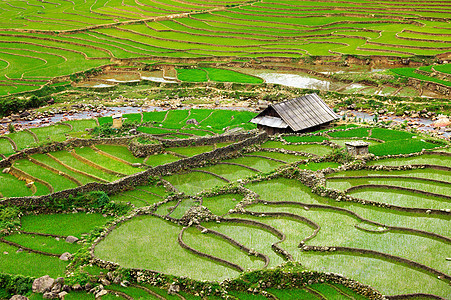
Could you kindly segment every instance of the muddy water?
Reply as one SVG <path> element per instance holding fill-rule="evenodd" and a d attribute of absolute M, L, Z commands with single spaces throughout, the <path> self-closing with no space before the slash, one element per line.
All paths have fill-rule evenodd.
<path fill-rule="evenodd" d="M 309 89 L 330 90 L 335 90 L 340 87 L 344 85 L 344 84 L 336 82 L 332 82 L 324 80 L 314 78 L 307 75 L 301 74 L 278 73 L 261 71 L 255 71 L 253 75 L 257 76 L 265 80 L 266 83 L 270 83 L 279 84 L 292 87 Z"/>
<path fill-rule="evenodd" d="M 109 72 L 100 75 L 96 77 L 96 79 L 105 80 L 111 82 L 121 83 L 130 82 L 137 82 L 141 80 L 140 76 L 138 72 L 123 72 L 119 73 Z"/>

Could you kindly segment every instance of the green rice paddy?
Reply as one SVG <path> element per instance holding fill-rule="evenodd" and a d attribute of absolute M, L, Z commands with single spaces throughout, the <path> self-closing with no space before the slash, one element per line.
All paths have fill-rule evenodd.
<path fill-rule="evenodd" d="M 296 145 L 284 144 L 280 142 L 276 141 L 267 141 L 260 146 L 263 148 L 271 148 L 282 149 L 299 152 L 310 153 L 315 155 L 322 156 L 327 155 L 328 153 L 332 152 L 332 148 L 322 145 L 308 145 L 310 144 Z"/>

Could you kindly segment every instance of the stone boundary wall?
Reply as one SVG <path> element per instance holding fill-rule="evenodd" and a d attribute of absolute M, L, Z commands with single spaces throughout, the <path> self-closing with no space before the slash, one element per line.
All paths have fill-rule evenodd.
<path fill-rule="evenodd" d="M 267 133 L 260 133 L 244 140 L 215 150 L 197 155 L 153 168 L 121 178 L 111 183 L 104 183 L 92 182 L 76 188 L 61 191 L 42 196 L 13 197 L 0 201 L 0 205 L 13 205 L 21 207 L 40 207 L 45 202 L 55 199 L 62 199 L 82 193 L 93 191 L 103 191 L 108 194 L 115 194 L 122 191 L 147 182 L 149 177 L 156 176 L 161 176 L 178 172 L 190 168 L 196 167 L 202 165 L 205 161 L 214 160 L 227 156 L 229 154 L 240 150 L 251 145 L 265 141 L 267 138 Z M 107 141 L 116 144 L 120 139 L 107 139 Z M 88 144 L 92 144 L 99 141 L 95 139 L 89 141 Z M 122 139 L 127 142 L 131 137 Z M 38 149 L 36 148 L 30 150 Z"/>
<path fill-rule="evenodd" d="M 345 176 L 329 177 L 328 180 L 350 179 L 398 179 L 415 180 L 419 180 L 431 182 L 435 183 L 448 184 L 450 183 L 446 181 L 427 178 L 405 176 L 391 175 L 369 175 L 367 176 Z"/>
<path fill-rule="evenodd" d="M 225 142 L 240 141 L 250 138 L 256 135 L 257 131 L 250 131 L 252 132 L 238 134 L 224 135 L 215 136 L 211 137 L 199 137 L 184 139 L 175 139 L 171 140 L 163 139 L 155 139 L 157 140 L 166 147 L 181 147 L 198 146 L 207 145 Z"/>
<path fill-rule="evenodd" d="M 444 195 L 420 190 L 396 186 L 386 185 L 380 184 L 382 185 L 374 184 L 366 184 L 364 185 L 359 185 L 348 188 L 345 192 L 347 193 L 356 190 L 368 188 L 380 188 L 390 190 L 397 190 L 415 193 L 421 194 L 434 197 L 443 198 L 451 200 L 451 196 Z"/>
<path fill-rule="evenodd" d="M 419 293 L 416 293 L 412 294 L 405 294 L 389 296 L 385 296 L 386 299 L 393 300 L 397 300 L 416 299 L 422 297 L 440 300 L 445 300 L 447 299 L 431 294 Z"/>
<path fill-rule="evenodd" d="M 451 74 L 442 72 L 437 70 L 433 67 L 432 66 L 432 70 L 436 73 L 437 73 L 437 77 L 441 78 L 440 77 L 445 79 L 446 80 L 451 81 Z"/>

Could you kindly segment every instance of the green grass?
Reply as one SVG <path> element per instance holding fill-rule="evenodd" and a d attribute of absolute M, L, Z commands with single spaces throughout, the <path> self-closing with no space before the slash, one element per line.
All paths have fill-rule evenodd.
<path fill-rule="evenodd" d="M 400 75 L 406 77 L 410 77 L 426 81 L 429 81 L 438 83 L 442 84 L 446 86 L 451 86 L 451 82 L 439 79 L 435 77 L 422 75 L 422 74 L 415 73 L 415 68 L 396 68 L 390 70 L 395 74 Z"/>
<path fill-rule="evenodd" d="M 133 287 L 123 287 L 119 285 L 110 285 L 106 287 L 107 290 L 118 291 L 119 291 L 123 292 L 137 300 L 154 299 L 152 296 L 145 291 L 139 288 Z"/>
<path fill-rule="evenodd" d="M 300 182 L 293 179 L 282 178 L 278 178 L 270 181 L 265 181 L 247 184 L 246 187 L 260 195 L 261 195 L 261 199 L 269 201 L 292 201 L 313 204 L 323 204 L 328 203 L 325 198 L 316 195 L 311 193 L 309 188 L 304 185 Z"/>
<path fill-rule="evenodd" d="M 199 170 L 207 171 L 221 176 L 231 181 L 236 181 L 237 179 L 244 178 L 251 176 L 255 174 L 255 172 L 246 168 L 239 166 L 223 164 L 218 164 L 216 165 L 208 166 L 200 168 Z"/>
<path fill-rule="evenodd" d="M 289 154 L 276 152 L 262 151 L 255 151 L 257 152 L 246 153 L 249 155 L 254 155 L 268 157 L 280 160 L 285 161 L 288 163 L 290 163 L 305 159 L 307 158 L 307 157 L 299 155 Z"/>
<path fill-rule="evenodd" d="M 321 142 L 326 140 L 330 140 L 326 137 L 320 136 L 284 136 L 283 139 L 288 142 L 291 143 L 310 142 Z"/>
<path fill-rule="evenodd" d="M 73 171 L 68 169 L 54 160 L 48 156 L 44 154 L 35 154 L 31 157 L 43 163 L 64 173 L 73 177 L 78 180 L 83 184 L 84 184 L 95 181 L 95 180 L 86 176 Z"/>
<path fill-rule="evenodd" d="M 0 139 L 0 153 L 8 157 L 10 155 L 14 153 L 13 147 L 12 146 L 10 142 L 6 139 Z"/>
<path fill-rule="evenodd" d="M 420 179 L 408 178 L 381 178 L 377 177 L 367 178 L 349 178 L 351 179 L 341 178 L 337 177 L 336 179 L 331 179 L 327 181 L 327 186 L 331 188 L 343 190 L 347 189 L 353 186 L 370 184 L 383 185 L 389 185 L 403 187 L 413 189 L 421 190 L 444 195 L 451 195 L 451 187 L 446 186 L 450 184 L 435 182 L 431 182 Z"/>
<path fill-rule="evenodd" d="M 177 174 L 170 176 L 165 176 L 164 179 L 167 180 L 177 188 L 181 192 L 192 195 L 197 193 L 205 189 L 209 189 L 217 186 L 221 186 L 226 184 L 226 182 L 212 175 L 204 173 L 198 172 L 189 172 L 191 173 Z"/>
<path fill-rule="evenodd" d="M 129 162 L 132 163 L 143 163 L 144 159 L 139 157 L 135 157 L 128 149 L 127 146 L 117 145 L 96 145 L 96 148 L 114 156 Z"/>
<path fill-rule="evenodd" d="M 390 158 L 379 160 L 372 161 L 368 162 L 368 165 L 385 165 L 396 166 L 414 164 L 423 164 L 440 165 L 444 166 L 451 167 L 451 158 L 444 156 L 437 155 L 431 154 L 423 154 L 423 155 L 404 158 L 400 158 L 394 159 L 395 158 Z"/>
<path fill-rule="evenodd" d="M 201 280 L 214 278 L 219 280 L 238 275 L 236 271 L 197 256 L 180 248 L 177 242 L 177 237 L 182 227 L 152 216 L 141 216 L 133 219 L 121 225 L 104 239 L 95 249 L 95 255 L 99 258 L 117 262 L 126 267 L 144 268 L 178 276 L 187 276 Z"/>
<path fill-rule="evenodd" d="M 432 149 L 438 147 L 438 145 L 434 144 L 421 140 L 412 139 L 410 140 L 401 140 L 403 141 L 396 140 L 387 142 L 382 144 L 369 146 L 369 152 L 374 154 L 377 156 L 391 155 L 404 154 L 414 153 L 419 152 L 425 149 Z"/>
<path fill-rule="evenodd" d="M 395 171 L 397 170 L 391 171 L 385 171 L 363 170 L 357 170 L 345 171 L 331 174 L 326 176 L 326 178 L 334 177 L 353 176 L 376 176 L 380 175 L 391 176 L 403 176 L 423 178 L 430 179 L 446 181 L 451 181 L 451 172 L 444 170 L 438 170 L 427 168 L 422 169 L 405 170 Z"/>
<path fill-rule="evenodd" d="M 62 142 L 60 141 L 65 141 L 66 139 L 65 133 L 67 133 L 71 130 L 69 126 L 67 126 L 59 124 L 49 126 L 36 128 L 29 129 L 34 133 L 35 133 L 38 138 L 39 142 L 46 142 L 57 141 Z"/>
<path fill-rule="evenodd" d="M 62 239 L 58 241 L 54 237 L 36 236 L 24 234 L 13 234 L 5 238 L 6 240 L 11 241 L 18 244 L 22 246 L 41 251 L 54 254 L 63 254 L 64 252 L 68 252 L 73 254 L 80 249 L 81 245 L 75 243 L 73 244 L 67 243 Z"/>
<path fill-rule="evenodd" d="M 328 168 L 335 168 L 341 165 L 340 163 L 330 162 L 321 162 L 317 163 L 313 162 L 311 162 L 305 165 L 300 165 L 299 168 L 302 169 L 306 169 L 315 171 Z"/>
<path fill-rule="evenodd" d="M 226 214 L 231 209 L 235 207 L 243 198 L 243 196 L 238 194 L 226 194 L 222 195 L 209 197 L 203 197 L 202 201 L 202 205 L 206 207 L 213 213 L 220 216 Z"/>
<path fill-rule="evenodd" d="M 189 82 L 204 82 L 208 81 L 208 77 L 207 72 L 201 69 L 176 69 L 177 71 L 177 76 L 179 80 Z"/>
<path fill-rule="evenodd" d="M 283 163 L 263 158 L 253 157 L 239 157 L 237 158 L 224 160 L 224 162 L 238 163 L 239 164 L 251 167 L 258 170 L 262 172 L 268 172 L 273 170 L 283 165 Z"/>
<path fill-rule="evenodd" d="M 213 145 L 204 145 L 204 146 L 184 147 L 171 148 L 167 148 L 166 150 L 186 156 L 191 157 L 202 153 L 209 152 L 213 150 Z"/>
<path fill-rule="evenodd" d="M 212 234 L 206 233 L 201 233 L 201 231 L 193 227 L 189 227 L 184 233 L 183 238 L 186 244 L 203 253 L 204 253 L 227 260 L 240 266 L 244 269 L 258 269 L 263 267 L 264 261 L 254 258 L 225 240 Z"/>
<path fill-rule="evenodd" d="M 30 161 L 22 159 L 15 161 L 14 166 L 15 167 L 31 175 L 47 182 L 53 187 L 55 191 L 61 191 L 63 190 L 78 187 L 75 183 L 64 177 L 54 173 L 35 164 Z"/>
<path fill-rule="evenodd" d="M 451 64 L 447 63 L 449 64 L 445 64 L 433 66 L 435 70 L 443 73 L 447 73 L 450 74 L 451 72 Z"/>
<path fill-rule="evenodd" d="M 126 164 L 119 161 L 114 160 L 106 156 L 100 154 L 96 152 L 92 149 L 88 147 L 81 148 L 75 148 L 75 152 L 79 155 L 107 169 L 124 174 L 129 175 L 139 172 L 143 171 L 143 169 L 131 167 L 131 166 Z"/>
<path fill-rule="evenodd" d="M 138 131 L 145 133 L 152 134 L 161 134 L 172 133 L 175 131 L 162 128 L 154 127 L 146 127 L 140 126 L 142 127 L 138 127 L 137 130 Z"/>
<path fill-rule="evenodd" d="M 124 123 L 141 123 L 141 114 L 139 113 L 131 113 L 129 114 L 123 114 L 122 117 Z"/>
<path fill-rule="evenodd" d="M 328 133 L 329 136 L 334 137 L 368 137 L 369 135 L 369 128 L 354 128 L 356 129 L 352 129 L 344 131 L 340 131 L 332 132 Z"/>
<path fill-rule="evenodd" d="M 182 218 L 185 213 L 189 208 L 194 207 L 199 205 L 199 202 L 191 198 L 187 198 L 189 199 L 183 199 L 171 213 L 170 216 L 176 219 L 178 219 Z"/>
<path fill-rule="evenodd" d="M 145 123 L 150 122 L 155 123 L 153 122 L 158 123 L 162 122 L 167 112 L 168 111 L 154 111 L 150 112 L 143 112 L 143 122 Z"/>
<path fill-rule="evenodd" d="M 228 82 L 247 83 L 258 84 L 263 83 L 263 80 L 260 78 L 241 73 L 230 70 L 213 68 L 201 68 L 204 70 L 208 72 L 208 76 L 211 81 L 222 82 Z"/>
<path fill-rule="evenodd" d="M 81 238 L 82 233 L 88 233 L 93 229 L 100 226 L 102 226 L 110 219 L 104 217 L 100 214 L 93 214 L 78 213 L 74 214 L 52 214 L 46 215 L 42 214 L 38 215 L 28 215 L 21 218 L 21 227 L 23 231 L 53 234 L 66 236 L 71 235 Z"/>
<path fill-rule="evenodd" d="M 287 145 L 277 141 L 267 141 L 260 146 L 263 148 L 278 148 L 283 149 L 300 152 L 304 152 L 314 154 L 319 156 L 323 156 L 332 152 L 332 148 L 328 147 L 330 146 L 318 145 L 314 144 L 314 145 L 305 144 L 301 145 Z"/>
<path fill-rule="evenodd" d="M 32 192 L 31 189 L 27 188 L 25 184 L 27 183 L 18 179 L 12 175 L 3 173 L 0 173 L 0 193 L 1 193 L 3 197 L 28 196 L 31 196 Z M 46 189 L 46 193 L 49 193 L 48 189 Z"/>
<path fill-rule="evenodd" d="M 51 257 L 38 254 L 24 252 L 16 252 L 18 248 L 1 243 L 0 244 L 0 251 L 1 255 L 0 264 L 0 272 L 3 273 L 14 275 L 20 274 L 25 276 L 38 277 L 48 275 L 54 278 L 64 276 L 66 266 L 69 263 L 62 261 L 55 257 Z"/>
<path fill-rule="evenodd" d="M 371 137 L 385 141 L 390 141 L 401 140 L 410 139 L 415 135 L 409 132 L 393 130 L 381 128 L 373 128 L 372 131 Z"/>
<path fill-rule="evenodd" d="M 14 141 L 17 146 L 17 149 L 20 150 L 27 148 L 33 147 L 37 145 L 32 135 L 29 133 L 25 131 L 18 131 L 7 135 Z"/>
<path fill-rule="evenodd" d="M 180 158 L 168 153 L 161 153 L 163 154 L 150 155 L 150 156 L 146 158 L 146 164 L 153 167 L 169 163 L 180 160 Z"/>
<path fill-rule="evenodd" d="M 348 194 L 361 199 L 369 200 L 378 201 L 394 205 L 405 207 L 412 207 L 430 209 L 442 209 L 448 206 L 450 202 L 443 198 L 430 196 L 419 194 L 403 191 L 389 190 L 382 188 L 365 188 L 349 192 Z"/>
<path fill-rule="evenodd" d="M 74 157 L 68 152 L 66 151 L 58 151 L 56 152 L 52 152 L 51 154 L 62 162 L 68 165 L 77 170 L 82 171 L 108 181 L 114 181 L 120 178 L 118 176 L 110 174 L 107 173 L 85 164 Z"/>
<path fill-rule="evenodd" d="M 211 222 L 201 224 L 206 228 L 214 230 L 223 234 L 248 247 L 268 256 L 270 260 L 269 267 L 274 267 L 281 264 L 284 260 L 280 256 L 275 253 L 270 246 L 280 240 L 275 235 L 261 227 L 239 223 L 229 223 L 221 222 L 220 224 Z M 237 217 L 235 214 L 233 217 Z"/>
<path fill-rule="evenodd" d="M 98 118 L 99 125 L 108 124 L 108 123 L 112 123 L 113 121 L 111 116 L 107 116 L 109 117 L 102 117 Z"/>
<path fill-rule="evenodd" d="M 97 126 L 97 123 L 92 119 L 80 119 L 82 120 L 77 120 L 65 121 L 63 122 L 72 125 L 72 132 L 79 132 L 87 130 L 85 129 L 93 128 Z"/>
<path fill-rule="evenodd" d="M 428 238 L 398 233 L 382 234 L 376 235 L 372 233 L 360 230 L 354 227 L 357 221 L 351 214 L 345 214 L 327 209 L 313 209 L 307 210 L 300 206 L 286 206 L 256 205 L 249 208 L 251 211 L 266 212 L 280 211 L 298 214 L 307 218 L 321 226 L 321 233 L 308 243 L 312 245 L 331 245 L 331 238 L 334 246 L 341 246 L 370 249 L 408 258 L 413 259 L 418 262 L 443 270 L 440 259 L 431 257 L 431 253 L 438 255 L 443 255 L 443 243 Z M 262 221 L 284 231 L 287 235 L 287 239 L 281 245 L 307 268 L 319 269 L 326 268 L 322 271 L 334 271 L 339 264 L 341 270 L 354 277 L 369 283 L 374 287 L 393 290 L 392 294 L 417 289 L 422 285 L 412 285 L 400 282 L 396 278 L 397 274 L 411 273 L 423 274 L 415 270 L 407 268 L 394 262 L 388 262 L 375 258 L 368 258 L 364 256 L 351 255 L 312 253 L 303 253 L 297 250 L 300 236 L 308 236 L 312 229 L 306 231 L 304 224 L 297 222 L 291 223 L 293 227 L 288 227 L 289 224 L 278 219 L 268 218 L 263 218 Z M 428 290 L 432 290 L 436 293 L 443 294 L 443 290 L 440 290 L 440 286 L 444 286 L 444 282 L 440 283 L 436 281 L 436 276 L 424 273 L 421 277 L 429 284 Z M 384 282 L 373 275 L 383 272 L 387 273 Z M 421 244 L 421 249 L 429 249 L 427 253 L 419 253 L 417 247 Z M 321 258 L 334 257 L 335 259 L 328 262 Z M 371 272 L 360 273 L 367 268 L 371 268 Z M 393 279 L 390 283 L 386 281 L 387 276 Z"/>
<path fill-rule="evenodd" d="M 183 109 L 179 110 L 170 110 L 167 115 L 166 120 L 165 119 L 162 123 L 164 128 L 177 129 L 178 129 L 185 125 L 185 124 L 184 120 L 188 117 L 189 113 L 189 110 Z"/>
<path fill-rule="evenodd" d="M 280 289 L 270 288 L 266 290 L 275 296 L 279 299 L 312 299 L 310 300 L 322 299 L 312 293 L 310 293 L 305 289 Z"/>

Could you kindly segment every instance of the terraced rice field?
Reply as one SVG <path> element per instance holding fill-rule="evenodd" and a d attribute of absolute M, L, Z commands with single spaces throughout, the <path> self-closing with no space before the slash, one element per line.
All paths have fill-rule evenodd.
<path fill-rule="evenodd" d="M 275 3 L 269 0 L 253 1 L 205 1 L 187 2 L 167 1 L 121 2 L 115 1 L 101 2 L 90 0 L 83 3 L 62 1 L 58 0 L 52 3 L 4 2 L 0 7 L 4 12 L 0 18 L 0 66 L 1 78 L 0 95 L 36 90 L 45 85 L 52 86 L 49 79 L 102 66 L 123 59 L 139 61 L 163 61 L 171 59 L 196 59 L 200 61 L 213 61 L 217 59 L 236 60 L 283 58 L 296 60 L 309 56 L 335 56 L 339 60 L 340 55 L 379 55 L 405 57 L 416 55 L 434 55 L 449 51 L 449 9 L 446 3 L 418 1 L 409 6 L 397 1 L 371 2 L 351 1 L 340 3 L 327 0 L 317 1 L 295 1 L 285 0 Z M 224 70 L 199 69 L 188 74 L 179 73 L 192 81 L 233 81 Z M 239 82 L 257 83 L 262 81 L 255 78 L 233 74 Z M 421 76 L 411 70 L 396 71 L 411 76 Z M 449 67 L 441 67 L 435 71 L 448 72 Z M 441 80 L 423 75 L 428 80 Z"/>
<path fill-rule="evenodd" d="M 21 217 L 22 230 L 22 234 L 17 233 L 0 239 L 0 245 L 2 252 L 2 258 L 0 262 L 0 272 L 7 274 L 20 274 L 35 277 L 39 277 L 48 274 L 54 277 L 64 276 L 64 271 L 69 262 L 60 260 L 57 258 L 65 252 L 76 253 L 81 247 L 80 243 L 71 244 L 64 241 L 67 236 L 75 236 L 82 239 L 82 234 L 89 232 L 97 226 L 103 225 L 109 220 L 100 214 L 87 214 L 80 213 L 76 214 L 34 215 Z M 50 236 L 43 236 L 40 234 L 50 234 Z M 13 245 L 5 243 L 10 242 L 14 243 Z M 33 251 L 40 251 L 44 253 L 38 253 Z M 23 249 L 28 251 L 22 251 L 17 249 Z"/>
<path fill-rule="evenodd" d="M 135 157 L 124 145 L 97 145 L 90 147 L 83 147 L 43 154 L 34 154 L 25 159 L 15 160 L 9 173 L 1 173 L 0 194 L 4 197 L 42 195 L 77 187 L 92 182 L 111 182 L 131 174 L 141 172 L 150 167 L 160 165 L 179 160 L 180 158 L 168 153 L 162 153 L 141 158 Z"/>
<path fill-rule="evenodd" d="M 222 216 L 221 222 L 201 222 L 201 229 L 190 227 L 186 229 L 154 216 L 139 217 L 123 224 L 96 247 L 96 255 L 104 259 L 116 261 L 125 266 L 134 267 L 145 267 L 165 273 L 180 274 L 201 280 L 221 280 L 238 275 L 237 269 L 261 269 L 263 261 L 254 259 L 232 247 L 214 232 L 220 233 L 247 247 L 265 255 L 269 268 L 283 262 L 284 258 L 276 254 L 270 246 L 276 244 L 308 268 L 328 272 L 338 272 L 376 287 L 387 295 L 406 293 L 425 292 L 445 297 L 449 291 L 447 283 L 425 269 L 427 265 L 444 275 L 449 271 L 444 263 L 448 247 L 447 215 L 425 213 L 426 209 L 438 210 L 449 207 L 449 199 L 412 193 L 399 196 L 386 189 L 369 193 L 363 199 L 376 202 L 394 201 L 393 205 L 405 207 L 407 211 L 401 212 L 394 208 L 382 208 L 360 203 L 344 203 L 312 193 L 310 188 L 295 179 L 280 177 L 270 180 L 256 181 L 246 184 L 247 193 L 252 192 L 258 194 L 258 200 L 245 205 L 245 210 L 235 214 L 233 210 L 243 199 L 243 194 L 224 194 L 216 196 L 202 196 L 202 202 L 187 199 L 162 205 L 156 211 L 157 215 L 180 218 L 189 207 L 206 206 L 214 215 Z M 428 178 L 432 176 L 434 180 L 449 181 L 442 188 L 448 189 L 450 175 L 448 171 L 438 171 L 428 168 L 398 171 L 374 171 L 368 170 L 334 173 L 328 176 L 327 184 L 335 182 L 334 178 L 342 178 L 344 182 L 351 176 L 366 176 L 378 184 L 384 184 L 385 176 L 423 178 L 426 188 Z M 221 181 L 204 173 L 193 172 L 164 178 L 181 190 L 192 195 L 202 190 L 224 185 Z M 162 233 L 174 242 L 177 235 L 183 232 L 183 241 L 191 248 L 213 257 L 199 269 L 191 264 L 197 262 L 198 256 L 193 253 L 182 251 L 178 243 L 167 243 L 165 248 L 157 247 L 150 253 L 145 251 L 149 234 L 157 246 L 160 235 L 153 237 L 155 232 Z M 224 166 L 216 165 L 199 169 L 230 177 L 230 171 L 240 175 L 241 169 L 224 170 Z M 114 251 L 119 243 L 140 258 L 139 262 Z M 327 285 L 304 290 L 289 290 L 289 295 L 308 293 L 311 289 L 328 289 Z M 310 246 L 336 248 L 333 252 L 317 252 L 309 250 Z M 400 282 L 400 276 L 413 276 L 422 280 L 407 283 Z M 283 241 L 273 232 L 269 232 L 262 224 L 283 233 L 285 237 Z M 226 260 L 231 266 L 214 263 L 216 258 Z M 423 208 L 423 213 L 408 209 L 414 207 Z M 407 260 L 415 261 L 417 267 L 409 266 Z M 365 249 L 367 254 L 359 255 L 360 249 Z M 180 260 L 187 260 L 189 264 L 179 264 Z M 199 185 L 199 176 L 203 178 L 202 186 Z M 282 294 L 276 290 L 270 290 L 276 295 Z M 421 179 L 415 179 L 416 184 L 421 184 Z M 441 190 L 443 197 L 450 194 Z M 349 193 L 357 198 L 361 195 Z M 159 250 L 172 255 L 161 254 Z M 396 204 L 396 199 L 404 202 Z M 147 228 L 159 228 L 154 231 Z"/>
<path fill-rule="evenodd" d="M 357 128 L 347 131 L 323 132 L 318 136 L 281 136 L 191 167 L 187 163 L 181 172 L 167 171 L 157 176 L 150 176 L 148 183 L 113 191 L 109 198 L 115 205 L 129 206 L 132 217 L 112 227 L 103 227 L 115 218 L 105 213 L 43 214 L 20 216 L 21 232 L 0 236 L 0 273 L 19 274 L 36 277 L 46 274 L 56 277 L 63 276 L 70 267 L 68 262 L 57 259 L 63 252 L 80 253 L 81 272 L 95 276 L 108 272 L 95 264 L 91 266 L 82 255 L 102 230 L 111 229 L 92 250 L 96 258 L 117 263 L 122 267 L 145 269 L 172 276 L 170 280 L 224 281 L 243 277 L 242 284 L 255 284 L 258 293 L 251 294 L 231 287 L 228 294 L 240 299 L 264 299 L 264 292 L 277 299 L 370 299 L 345 286 L 334 283 L 313 283 L 302 287 L 257 285 L 260 278 L 251 271 L 290 273 L 284 269 L 273 269 L 286 262 L 298 263 L 296 269 L 340 274 L 370 286 L 385 295 L 394 295 L 420 293 L 431 294 L 447 299 L 450 293 L 449 280 L 449 214 L 451 194 L 451 160 L 448 152 L 416 154 L 405 158 L 393 157 L 376 159 L 360 164 L 352 161 L 335 160 L 338 152 L 328 142 L 377 137 L 379 145 L 392 149 L 393 144 L 418 139 L 408 132 L 374 128 Z M 161 165 L 182 160 L 187 162 L 197 155 L 230 146 L 220 151 L 237 148 L 231 141 L 190 147 L 163 147 L 163 153 L 136 158 L 124 145 L 104 144 L 36 154 L 15 160 L 8 172 L 0 173 L 0 194 L 4 197 L 43 195 L 84 185 L 91 182 L 107 183 Z M 222 121 L 219 112 L 206 110 L 182 110 L 134 115 L 129 118 L 155 120 L 153 128 L 170 131 L 185 129 L 187 119 L 195 118 L 203 129 L 194 126 L 190 130 L 211 130 L 212 134 L 222 132 L 222 128 L 208 119 Z M 128 287 L 112 284 L 106 287 L 109 293 L 101 299 L 202 299 L 183 290 L 176 295 L 168 295 L 167 290 L 141 282 Z M 94 124 L 71 122 L 71 127 L 57 124 L 61 136 Z M 224 114 L 238 126 L 253 114 L 245 112 L 243 116 L 232 111 Z M 31 145 L 47 138 L 52 130 L 32 131 L 38 137 Z M 89 240 L 85 243 L 68 244 L 63 240 L 70 235 Z M 92 299 L 92 295 L 80 291 L 70 293 L 72 299 Z M 32 294 L 29 299 L 41 299 L 42 295 Z M 21 147 L 30 147 L 25 137 Z M 328 192 L 342 195 L 328 197 Z"/>

